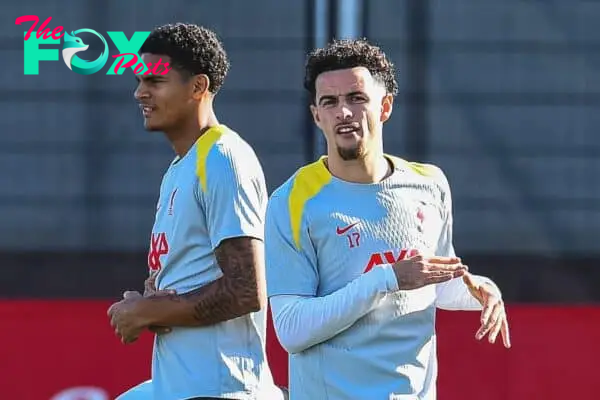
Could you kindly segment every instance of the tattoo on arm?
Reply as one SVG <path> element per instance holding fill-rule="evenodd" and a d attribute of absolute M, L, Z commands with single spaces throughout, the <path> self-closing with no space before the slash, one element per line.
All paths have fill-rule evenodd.
<path fill-rule="evenodd" d="M 224 240 L 215 251 L 216 260 L 223 273 L 221 278 L 193 292 L 182 296 L 193 304 L 193 315 L 196 326 L 210 325 L 236 318 L 249 313 L 258 311 L 266 305 L 264 274 L 264 264 L 263 245 L 260 240 L 248 237 L 241 237 Z"/>

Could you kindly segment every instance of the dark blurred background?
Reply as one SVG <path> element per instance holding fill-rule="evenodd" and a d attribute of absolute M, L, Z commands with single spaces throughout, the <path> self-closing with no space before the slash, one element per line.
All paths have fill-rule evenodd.
<path fill-rule="evenodd" d="M 47 27 L 64 26 L 69 31 L 88 27 L 99 32 L 124 31 L 127 36 L 176 20 L 201 24 L 216 30 L 222 37 L 233 66 L 216 104 L 220 120 L 240 132 L 258 151 L 271 191 L 303 164 L 313 160 L 324 151 L 321 135 L 313 126 L 302 87 L 303 65 L 307 51 L 335 37 L 365 37 L 382 46 L 397 66 L 400 91 L 392 119 L 385 127 L 385 151 L 412 160 L 436 163 L 444 169 L 452 185 L 455 211 L 455 248 L 472 269 L 496 279 L 511 302 L 592 302 L 600 300 L 597 238 L 600 232 L 600 135 L 600 71 L 600 4 L 596 1 L 389 0 L 221 1 L 34 1 L 3 3 L 0 39 L 4 68 L 0 92 L 0 154 L 2 222 L 0 229 L 1 297 L 113 298 L 125 288 L 140 288 L 146 273 L 146 256 L 160 178 L 174 154 L 161 134 L 145 132 L 132 94 L 136 84 L 131 69 L 120 76 L 106 75 L 107 67 L 89 77 L 70 72 L 62 61 L 41 61 L 39 75 L 23 75 L 23 33 L 30 25 L 15 26 L 16 17 L 29 14 L 53 18 Z M 100 51 L 99 40 L 87 35 L 92 47 L 86 54 Z M 112 55 L 117 50 L 109 39 Z"/>

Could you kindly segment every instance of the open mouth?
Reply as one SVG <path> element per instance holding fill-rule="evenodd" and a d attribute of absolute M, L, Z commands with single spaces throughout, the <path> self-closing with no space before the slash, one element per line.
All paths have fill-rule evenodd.
<path fill-rule="evenodd" d="M 360 127 L 358 123 L 352 123 L 348 124 L 338 125 L 336 128 L 336 133 L 342 135 L 344 135 L 359 134 L 360 130 Z"/>
<path fill-rule="evenodd" d="M 149 117 L 151 114 L 155 109 L 155 107 L 150 105 L 142 104 L 139 105 L 139 106 L 141 110 L 144 117 Z"/>

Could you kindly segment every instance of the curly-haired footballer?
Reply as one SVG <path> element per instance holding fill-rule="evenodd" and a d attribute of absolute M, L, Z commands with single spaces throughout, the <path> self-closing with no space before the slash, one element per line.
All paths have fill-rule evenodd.
<path fill-rule="evenodd" d="M 226 52 L 214 32 L 195 25 L 178 23 L 159 27 L 150 34 L 140 50 L 142 60 L 155 74 L 139 75 L 135 97 L 139 102 L 147 131 L 163 131 L 176 153 L 162 180 L 148 256 L 149 275 L 143 295 L 133 291 L 125 292 L 124 299 L 112 305 L 108 311 L 114 330 L 124 343 L 132 343 L 145 329 L 155 332 L 151 379 L 121 395 L 120 400 L 151 399 L 172 400 L 218 398 L 245 400 L 280 399 L 283 395 L 274 385 L 265 355 L 266 300 L 264 274 L 263 230 L 267 199 L 267 192 L 262 168 L 253 150 L 238 134 L 219 122 L 213 108 L 213 100 L 223 84 L 229 68 Z"/>
<path fill-rule="evenodd" d="M 311 52 L 307 62 L 305 85 L 312 98 L 311 110 L 315 123 L 325 134 L 328 155 L 300 169 L 271 195 L 267 209 L 265 238 L 268 291 L 276 331 L 281 344 L 290 354 L 290 396 L 293 400 L 408 399 L 432 400 L 436 398 L 436 353 L 435 316 L 436 308 L 456 310 L 482 310 L 482 325 L 476 335 L 479 340 L 488 333 L 490 343 L 501 333 L 506 347 L 510 346 L 506 316 L 499 289 L 490 279 L 470 274 L 455 254 L 452 243 L 452 212 L 450 188 L 443 172 L 436 166 L 411 162 L 383 153 L 382 125 L 391 117 L 394 96 L 398 90 L 393 66 L 381 49 L 363 40 L 342 40 Z"/>

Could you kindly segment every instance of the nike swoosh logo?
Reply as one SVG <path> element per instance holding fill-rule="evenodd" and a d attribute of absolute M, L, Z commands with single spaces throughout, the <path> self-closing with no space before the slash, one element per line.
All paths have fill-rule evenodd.
<path fill-rule="evenodd" d="M 352 228 L 359 223 L 357 222 L 343 228 L 337 227 L 336 230 L 337 234 L 339 235 L 343 234 Z"/>

